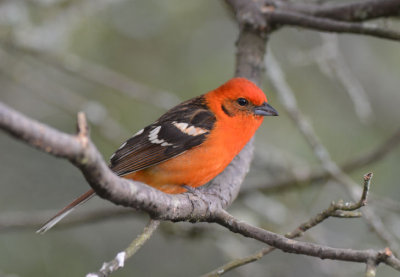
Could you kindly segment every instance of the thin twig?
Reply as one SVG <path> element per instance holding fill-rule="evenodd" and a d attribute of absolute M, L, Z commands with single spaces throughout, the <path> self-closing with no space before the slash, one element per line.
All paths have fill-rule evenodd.
<path fill-rule="evenodd" d="M 300 225 L 295 229 L 285 235 L 286 238 L 291 239 L 299 237 L 303 235 L 303 233 L 330 217 L 337 217 L 337 212 L 350 212 L 358 209 L 362 207 L 366 204 L 370 185 L 373 174 L 369 173 L 363 177 L 364 182 L 363 191 L 361 196 L 358 202 L 354 203 L 346 203 L 342 201 L 338 201 L 337 203 L 333 202 L 331 204 L 328 208 Z M 277 248 L 271 247 L 266 247 L 258 251 L 253 254 L 246 257 L 233 260 L 206 274 L 202 277 L 209 277 L 220 276 L 233 269 L 247 264 L 258 260 L 276 249 Z"/>
<path fill-rule="evenodd" d="M 301 236 L 303 232 L 304 232 L 315 226 L 331 216 L 338 217 L 338 212 L 348 212 L 356 210 L 362 207 L 366 204 L 370 185 L 370 182 L 373 175 L 372 173 L 367 173 L 369 174 L 364 175 L 364 185 L 363 189 L 362 194 L 358 202 L 354 203 L 349 202 L 345 202 L 341 200 L 336 203 L 335 202 L 331 203 L 330 207 L 317 215 L 308 221 L 302 224 L 294 231 L 285 235 L 289 238 L 295 238 Z"/>
<path fill-rule="evenodd" d="M 114 259 L 109 262 L 104 263 L 99 271 L 95 273 L 90 273 L 85 276 L 87 277 L 106 277 L 120 268 L 124 266 L 125 261 L 134 255 L 144 244 L 151 237 L 154 232 L 158 227 L 161 221 L 151 219 L 147 225 L 139 236 L 131 242 L 131 244 L 123 251 L 118 253 Z"/>

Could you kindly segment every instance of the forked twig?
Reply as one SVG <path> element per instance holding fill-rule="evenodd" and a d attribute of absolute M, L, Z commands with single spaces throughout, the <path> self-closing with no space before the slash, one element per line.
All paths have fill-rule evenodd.
<path fill-rule="evenodd" d="M 354 214 L 354 211 L 366 205 L 371 181 L 373 175 L 372 173 L 368 173 L 363 176 L 364 184 L 362 194 L 358 202 L 354 203 L 349 202 L 345 202 L 341 200 L 336 203 L 333 201 L 329 207 L 320 213 L 301 224 L 295 229 L 285 235 L 286 238 L 293 239 L 302 236 L 303 233 L 322 222 L 329 217 L 339 217 L 346 218 L 359 217 L 359 214 Z M 258 260 L 276 249 L 275 247 L 266 247 L 246 257 L 233 260 L 210 272 L 202 276 L 204 277 L 209 277 L 220 276 L 233 269 Z"/>

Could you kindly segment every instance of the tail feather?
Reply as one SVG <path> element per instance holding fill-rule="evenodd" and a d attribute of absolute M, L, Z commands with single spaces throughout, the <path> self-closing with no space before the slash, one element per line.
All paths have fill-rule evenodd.
<path fill-rule="evenodd" d="M 92 190 L 90 190 L 80 196 L 61 210 L 44 224 L 40 229 L 35 232 L 38 233 L 42 234 L 49 230 L 50 229 L 61 220 L 71 212 L 72 212 L 74 208 L 79 206 L 86 202 L 87 201 L 95 195 L 95 192 Z"/>

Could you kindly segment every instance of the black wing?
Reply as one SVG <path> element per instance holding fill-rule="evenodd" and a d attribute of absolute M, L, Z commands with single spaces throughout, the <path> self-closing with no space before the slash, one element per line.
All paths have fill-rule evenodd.
<path fill-rule="evenodd" d="M 116 174 L 121 176 L 152 166 L 167 160 L 183 153 L 193 147 L 200 145 L 206 138 L 214 126 L 215 121 L 215 117 L 213 113 L 209 111 L 203 96 L 200 96 L 184 102 L 170 110 L 162 116 L 154 123 L 141 130 L 131 138 L 126 141 L 111 157 L 111 162 L 110 167 Z"/>

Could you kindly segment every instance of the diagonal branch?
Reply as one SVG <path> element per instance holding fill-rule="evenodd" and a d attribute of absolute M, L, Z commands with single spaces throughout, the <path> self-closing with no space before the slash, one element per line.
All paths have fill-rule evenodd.
<path fill-rule="evenodd" d="M 400 0 L 360 0 L 348 3 L 329 3 L 325 4 L 313 3 L 306 3 L 292 2 L 277 0 L 270 1 L 266 0 L 267 5 L 269 3 L 282 10 L 306 14 L 318 17 L 321 17 L 350 22 L 363 21 L 384 17 L 389 17 L 393 16 L 398 17 L 400 14 Z"/>
<path fill-rule="evenodd" d="M 265 15 L 270 24 L 273 24 L 278 26 L 282 26 L 286 25 L 291 26 L 301 27 L 314 30 L 327 32 L 359 34 L 382 38 L 399 41 L 400 39 L 400 32 L 379 27 L 371 24 L 351 23 L 322 17 L 318 17 L 299 13 L 290 11 L 276 10 L 266 10 Z"/>
<path fill-rule="evenodd" d="M 88 277 L 106 277 L 108 276 L 120 268 L 124 266 L 125 261 L 134 255 L 150 238 L 154 232 L 158 227 L 160 225 L 160 221 L 156 220 L 150 219 L 149 223 L 146 226 L 141 234 L 131 242 L 131 244 L 123 251 L 118 253 L 115 258 L 111 261 L 103 264 L 101 268 L 98 272 L 94 273 L 90 273 L 85 276 Z"/>

